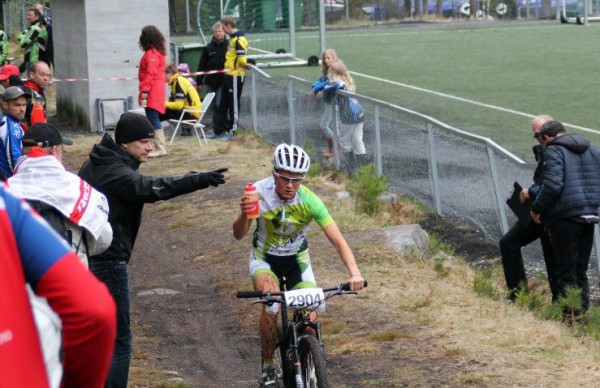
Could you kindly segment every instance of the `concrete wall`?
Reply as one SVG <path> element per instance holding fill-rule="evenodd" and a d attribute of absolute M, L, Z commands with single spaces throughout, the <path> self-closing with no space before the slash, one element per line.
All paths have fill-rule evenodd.
<path fill-rule="evenodd" d="M 143 53 L 138 44 L 142 27 L 151 24 L 157 26 L 165 36 L 169 48 L 168 0 L 163 0 L 95 0 L 61 0 L 52 3 L 55 73 L 55 79 L 76 78 L 87 78 L 93 81 L 61 82 L 56 83 L 58 109 L 70 104 L 89 125 L 92 131 L 99 130 L 95 102 L 96 98 L 118 98 L 132 96 L 137 107 L 138 87 L 138 79 L 122 81 L 92 80 L 119 77 L 137 77 L 139 61 Z"/>

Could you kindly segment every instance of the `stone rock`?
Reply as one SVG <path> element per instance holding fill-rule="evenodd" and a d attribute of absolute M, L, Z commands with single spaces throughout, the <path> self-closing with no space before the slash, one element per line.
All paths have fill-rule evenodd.
<path fill-rule="evenodd" d="M 424 252 L 427 250 L 429 241 L 428 234 L 423 230 L 421 226 L 417 224 L 412 224 L 408 225 L 400 225 L 382 229 L 386 239 L 386 244 L 400 253 L 405 253 L 409 249 L 418 252 Z"/>
<path fill-rule="evenodd" d="M 339 191 L 341 192 L 336 192 L 336 199 L 340 200 L 344 200 L 351 199 L 351 196 L 349 192 L 347 191 Z"/>
<path fill-rule="evenodd" d="M 393 193 L 388 192 L 384 192 L 378 196 L 378 200 L 386 204 L 394 204 L 398 202 L 397 195 Z"/>

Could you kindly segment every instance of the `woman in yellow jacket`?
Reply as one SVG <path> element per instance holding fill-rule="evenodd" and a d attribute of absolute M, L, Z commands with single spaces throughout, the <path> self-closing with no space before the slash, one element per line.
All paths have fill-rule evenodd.
<path fill-rule="evenodd" d="M 165 113 L 160 115 L 160 120 L 163 121 L 172 119 L 179 120 L 183 109 L 192 109 L 196 111 L 192 112 L 185 112 L 183 120 L 195 120 L 199 118 L 202 105 L 200 98 L 196 89 L 187 78 L 178 71 L 177 65 L 171 63 L 166 67 L 165 76 L 171 91 L 170 97 L 166 104 L 166 109 Z M 163 147 L 158 146 L 156 151 L 150 153 L 148 157 L 158 157 L 166 155 L 166 139 L 163 131 L 155 131 L 155 142 L 163 145 Z M 187 127 L 182 127 L 182 136 L 191 136 L 191 128 Z"/>

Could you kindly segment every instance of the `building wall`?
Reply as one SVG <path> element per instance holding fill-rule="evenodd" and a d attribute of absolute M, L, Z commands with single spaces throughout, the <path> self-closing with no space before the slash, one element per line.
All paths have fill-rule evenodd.
<path fill-rule="evenodd" d="M 55 78 L 59 80 L 67 78 L 87 78 L 93 81 L 62 82 L 58 81 L 56 85 L 58 110 L 71 107 L 93 132 L 99 130 L 97 113 L 95 106 L 96 98 L 119 98 L 132 96 L 137 107 L 138 79 L 121 81 L 97 80 L 120 77 L 137 78 L 139 61 L 143 53 L 138 44 L 140 32 L 143 26 L 150 24 L 157 26 L 164 34 L 169 48 L 168 0 L 105 0 L 101 1 L 85 0 L 60 0 L 52 4 L 55 69 Z"/>

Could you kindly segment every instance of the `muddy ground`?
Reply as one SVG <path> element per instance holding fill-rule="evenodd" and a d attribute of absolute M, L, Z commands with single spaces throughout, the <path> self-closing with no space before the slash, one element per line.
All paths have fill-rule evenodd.
<path fill-rule="evenodd" d="M 235 291 L 251 289 L 246 264 L 250 243 L 248 238 L 238 242 L 232 236 L 231 225 L 238 212 L 237 205 L 241 190 L 246 183 L 261 178 L 235 172 L 235 168 L 228 174 L 228 182 L 221 187 L 204 190 L 145 207 L 142 225 L 130 264 L 131 325 L 134 333 L 134 365 L 132 369 L 131 386 L 161 387 L 166 386 L 217 387 L 255 387 L 260 373 L 260 353 L 256 323 L 260 307 L 250 306 L 249 300 L 236 300 Z M 327 356 L 327 366 L 332 387 L 385 386 L 445 386 L 458 384 L 457 377 L 465 367 L 454 359 L 445 357 L 440 344 L 431 339 L 436 336 L 435 330 L 413 323 L 414 319 L 401 319 L 402 311 L 396 312 L 396 321 L 392 322 L 384 316 L 367 317 L 352 309 L 342 309 L 323 323 L 342 321 L 348 325 L 348 330 L 368 336 L 372 327 L 392 325 L 395 330 L 407 335 L 402 341 L 403 351 L 383 342 L 376 354 L 347 352 Z M 446 240 L 457 243 L 457 252 L 474 260 L 494 256 L 494 246 L 481 238 L 475 230 L 433 217 L 422 222 L 424 228 L 434 231 Z M 362 244 L 378 244 L 385 251 L 378 231 L 351 231 L 346 236 L 353 248 Z M 80 130 L 66 122 L 53 118 L 54 123 L 77 140 L 91 144 L 100 140 L 99 135 L 91 139 Z M 177 157 L 171 156 L 164 159 L 153 160 L 142 166 L 142 172 L 154 175 Z M 321 263 L 317 272 L 339 271 L 339 282 L 346 281 L 346 274 L 338 259 Z M 331 253 L 330 245 L 321 233 L 312 233 L 310 238 L 313 249 Z M 68 168 L 76 171 L 85 158 L 87 152 L 74 152 L 66 158 Z M 199 156 L 205 169 L 219 168 L 223 160 Z M 414 372 L 399 376 L 392 372 L 399 367 Z M 331 192 L 317 190 L 321 196 L 335 195 Z M 147 375 L 157 370 L 155 378 Z"/>

